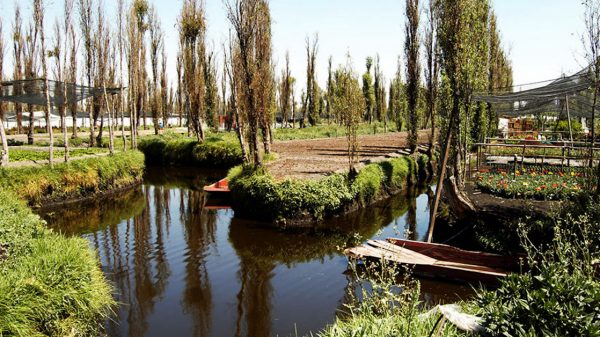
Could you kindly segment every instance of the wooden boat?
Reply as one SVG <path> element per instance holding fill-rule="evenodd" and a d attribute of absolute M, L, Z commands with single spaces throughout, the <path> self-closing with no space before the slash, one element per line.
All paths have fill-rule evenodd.
<path fill-rule="evenodd" d="M 445 245 L 390 238 L 388 241 L 370 240 L 362 246 L 346 249 L 345 254 L 352 258 L 364 260 L 384 260 L 395 263 L 412 266 L 412 272 L 416 275 L 431 278 L 441 278 L 457 282 L 497 284 L 499 278 L 505 277 L 510 272 L 519 272 L 519 262 L 518 258 L 507 257 L 483 252 L 468 251 Z"/>
<path fill-rule="evenodd" d="M 227 194 L 231 192 L 228 186 L 228 179 L 224 178 L 213 184 L 204 187 L 203 189 L 205 192 L 217 194 Z"/>

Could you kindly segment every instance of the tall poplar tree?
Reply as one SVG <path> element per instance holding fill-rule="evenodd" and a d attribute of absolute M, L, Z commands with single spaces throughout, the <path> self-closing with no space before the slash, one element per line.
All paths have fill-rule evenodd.
<path fill-rule="evenodd" d="M 380 66 L 380 58 L 378 54 L 375 59 L 374 76 L 374 84 L 375 106 L 375 115 L 377 120 L 381 122 L 383 119 L 384 125 L 387 131 L 387 125 L 386 110 L 387 110 L 385 98 L 386 93 L 385 82 Z"/>
<path fill-rule="evenodd" d="M 332 102 L 332 106 L 335 111 L 340 114 L 344 126 L 346 130 L 348 163 L 351 176 L 356 175 L 356 165 L 358 162 L 358 151 L 360 145 L 358 141 L 358 127 L 365 110 L 365 100 L 359 84 L 359 77 L 352 68 L 350 56 L 348 54 L 346 65 L 338 67 L 335 73 L 335 90 Z"/>
<path fill-rule="evenodd" d="M 259 132 L 262 128 L 264 146 L 267 152 L 269 140 L 267 135 L 268 131 L 265 124 L 273 104 L 273 85 L 271 37 L 271 28 L 270 9 L 266 0 L 229 0 L 226 4 L 229 19 L 234 32 L 232 61 L 236 83 L 237 103 L 245 122 L 248 142 L 249 163 L 256 167 L 262 166 L 262 160 L 259 150 Z"/>
<path fill-rule="evenodd" d="M 406 16 L 407 20 L 405 30 L 406 35 L 405 40 L 406 68 L 407 76 L 406 94 L 408 106 L 408 118 L 407 122 L 409 130 L 408 139 L 408 145 L 411 153 L 415 153 L 417 148 L 418 136 L 418 114 L 417 110 L 418 104 L 420 84 L 420 74 L 419 51 L 420 47 L 419 32 L 419 0 L 406 0 Z"/>
<path fill-rule="evenodd" d="M 326 112 L 329 125 L 330 125 L 333 111 L 332 106 L 335 88 L 334 85 L 334 76 L 332 67 L 333 59 L 331 55 L 328 60 L 328 77 L 326 87 L 326 93 L 325 97 L 326 103 Z M 335 116 L 333 121 L 337 122 L 338 120 L 337 116 Z"/>
<path fill-rule="evenodd" d="M 307 69 L 306 105 L 306 109 L 309 123 L 313 126 L 317 124 L 319 119 L 317 108 L 317 97 L 318 85 L 316 82 L 316 60 L 318 49 L 318 36 L 316 33 L 311 43 L 310 37 L 306 38 Z M 304 118 L 301 123 L 301 127 L 304 127 Z"/>
<path fill-rule="evenodd" d="M 291 88 L 292 84 L 292 78 L 290 66 L 289 51 L 285 55 L 285 67 L 282 71 L 280 89 L 280 103 L 282 115 L 282 124 L 287 127 L 291 111 L 292 100 L 291 96 L 292 92 Z"/>
<path fill-rule="evenodd" d="M 179 18 L 179 31 L 183 73 L 182 79 L 184 98 L 184 107 L 189 124 L 199 142 L 204 140 L 204 131 L 202 125 L 203 122 L 202 113 L 205 107 L 205 84 L 203 67 L 206 50 L 205 41 L 205 35 L 206 27 L 204 1 L 196 0 L 185 0 Z"/>
<path fill-rule="evenodd" d="M 363 84 L 362 89 L 365 102 L 365 106 L 364 119 L 371 123 L 373 119 L 373 113 L 375 106 L 375 94 L 373 84 L 373 77 L 371 73 L 371 69 L 373 64 L 373 60 L 372 57 L 366 57 L 366 72 L 363 74 L 362 79 Z"/>
<path fill-rule="evenodd" d="M 156 135 L 159 133 L 159 125 L 160 111 L 162 110 L 160 102 L 161 98 L 161 94 L 159 74 L 159 60 L 160 54 L 164 41 L 164 36 L 156 10 L 154 7 L 150 7 L 149 13 L 149 20 L 148 27 L 149 25 L 150 49 L 150 56 L 152 75 L 152 80 L 150 100 L 150 107 L 152 116 L 154 131 Z"/>
<path fill-rule="evenodd" d="M 79 16 L 79 23 L 83 47 L 84 72 L 87 86 L 91 87 L 93 86 L 94 60 L 94 53 L 93 24 L 92 10 L 93 4 L 93 0 L 79 0 L 78 4 Z M 95 136 L 95 127 L 93 115 L 93 105 L 88 101 L 87 106 L 90 128 L 90 146 L 94 148 L 96 139 Z"/>
<path fill-rule="evenodd" d="M 427 99 L 426 97 L 429 118 L 431 122 L 431 131 L 429 141 L 429 146 L 428 153 L 430 160 L 429 168 L 430 174 L 434 174 L 431 164 L 433 157 L 436 140 L 436 119 L 439 79 L 439 68 L 438 47 L 436 38 L 437 30 L 436 10 L 435 9 L 434 0 L 430 0 L 428 11 L 428 26 L 426 27 L 424 45 L 425 43 L 425 53 L 426 61 L 425 78 L 427 90 Z"/>
<path fill-rule="evenodd" d="M 473 116 L 476 106 L 471 100 L 472 92 L 486 90 L 488 83 L 487 59 L 489 50 L 488 39 L 489 0 L 454 0 L 436 2 L 438 32 L 437 36 L 440 50 L 441 69 L 443 73 L 442 86 L 447 88 L 442 109 L 449 109 L 444 114 L 446 118 L 441 132 L 445 133 L 443 158 L 447 158 L 447 162 L 442 161 L 440 181 L 445 184 L 451 208 L 459 215 L 474 211 L 474 207 L 468 198 L 463 192 L 467 150 L 472 142 L 471 131 Z M 443 171 L 448 168 L 448 180 L 443 175 Z"/>
<path fill-rule="evenodd" d="M 13 54 L 14 58 L 13 77 L 14 80 L 21 80 L 24 78 L 23 69 L 23 63 L 25 43 L 24 39 L 25 37 L 22 30 L 22 21 L 20 7 L 17 3 L 15 9 L 15 19 L 13 27 Z M 23 133 L 23 126 L 22 122 L 23 118 L 23 105 L 20 103 L 15 103 L 15 109 L 17 128 L 17 133 L 19 134 Z M 17 85 L 15 88 L 15 95 L 20 95 L 22 87 Z"/>
<path fill-rule="evenodd" d="M 0 102 L 0 141 L 2 148 L 0 151 L 0 166 L 7 166 L 9 161 L 9 151 L 7 139 L 5 130 L 4 125 L 4 121 L 5 115 L 3 102 Z M 0 17 L 0 82 L 4 81 L 3 80 L 3 70 L 5 49 L 4 40 L 2 19 Z"/>

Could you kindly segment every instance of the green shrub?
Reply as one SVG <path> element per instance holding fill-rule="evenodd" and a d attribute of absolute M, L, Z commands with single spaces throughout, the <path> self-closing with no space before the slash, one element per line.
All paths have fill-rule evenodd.
<path fill-rule="evenodd" d="M 565 221 L 558 222 L 554 228 L 554 238 L 551 243 L 533 246 L 528 240 L 524 239 L 524 247 L 528 253 L 528 263 L 531 268 L 529 273 L 521 275 L 511 275 L 504 279 L 499 289 L 494 292 L 483 292 L 478 295 L 477 303 L 482 309 L 485 326 L 490 336 L 600 336 L 600 283 L 596 280 L 593 263 L 598 257 L 599 247 L 587 239 L 598 234 L 598 220 L 585 215 L 576 217 L 567 217 Z M 528 237 L 525 225 L 521 225 L 521 238 Z"/>
<path fill-rule="evenodd" d="M 239 164 L 243 161 L 241 149 L 236 141 L 230 137 L 225 136 L 221 137 L 216 136 L 208 137 L 204 142 L 200 143 L 193 139 L 180 137 L 172 135 L 164 135 L 164 136 L 144 138 L 140 141 L 138 147 L 146 156 L 146 164 L 151 165 L 201 166 L 205 167 L 228 168 Z"/>
<path fill-rule="evenodd" d="M 115 303 L 111 295 L 111 288 L 104 278 L 95 255 L 90 249 L 86 240 L 79 238 L 65 238 L 44 228 L 42 220 L 23 205 L 15 195 L 5 190 L 0 190 L 0 245 L 5 252 L 0 260 L 0 336 L 96 336 L 100 334 L 102 320 L 109 316 Z"/>
<path fill-rule="evenodd" d="M 414 166 L 415 164 L 411 157 L 401 157 L 379 163 L 387 179 L 386 184 L 392 188 L 401 188 L 406 185 L 407 179 L 412 182 L 414 176 L 409 177 L 409 175 L 414 175 L 415 173 Z"/>
<path fill-rule="evenodd" d="M 144 172 L 144 155 L 137 151 L 127 151 L 110 156 L 77 160 L 66 163 L 55 164 L 53 167 L 45 166 L 0 169 L 0 183 L 33 206 L 39 206 L 45 203 L 85 197 L 111 190 L 120 189 L 140 182 Z"/>
<path fill-rule="evenodd" d="M 416 173 L 416 164 L 411 157 L 395 158 L 382 163 L 368 165 L 361 170 L 354 179 L 350 180 L 347 174 L 333 174 L 319 180 L 301 180 L 289 179 L 278 182 L 263 170 L 255 171 L 238 166 L 230 170 L 228 176 L 234 207 L 239 215 L 267 221 L 274 221 L 284 223 L 286 219 L 308 219 L 319 220 L 325 217 L 340 213 L 357 202 L 364 206 L 374 201 L 385 192 L 393 193 L 415 182 L 412 178 Z"/>
<path fill-rule="evenodd" d="M 363 206 L 369 203 L 378 196 L 382 187 L 383 187 L 385 177 L 380 165 L 369 165 L 360 170 L 352 184 L 352 191 L 357 195 L 358 199 Z M 389 177 L 388 180 L 392 180 Z"/>

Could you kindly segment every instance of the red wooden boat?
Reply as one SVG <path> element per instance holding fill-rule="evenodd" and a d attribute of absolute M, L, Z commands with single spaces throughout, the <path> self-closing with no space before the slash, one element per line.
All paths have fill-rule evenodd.
<path fill-rule="evenodd" d="M 213 184 L 204 187 L 203 189 L 205 192 L 219 194 L 227 194 L 231 192 L 228 186 L 228 179 L 224 178 Z"/>
<path fill-rule="evenodd" d="M 463 250 L 452 246 L 391 238 L 387 241 L 371 240 L 361 246 L 344 250 L 345 254 L 353 258 L 365 260 L 386 260 L 390 262 L 412 266 L 412 270 L 415 275 L 431 278 L 441 278 L 457 282 L 497 284 L 499 279 L 511 272 L 518 272 L 520 268 L 519 259 L 515 257 L 507 257 L 499 255 L 481 252 Z"/>

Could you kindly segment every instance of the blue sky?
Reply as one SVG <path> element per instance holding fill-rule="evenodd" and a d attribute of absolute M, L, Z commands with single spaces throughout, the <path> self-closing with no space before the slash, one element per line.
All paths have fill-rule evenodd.
<path fill-rule="evenodd" d="M 285 52 L 289 50 L 293 75 L 304 85 L 306 68 L 305 39 L 307 35 L 319 34 L 319 46 L 317 76 L 320 83 L 325 83 L 328 56 L 333 56 L 334 66 L 345 61 L 345 55 L 350 52 L 357 72 L 364 72 L 364 59 L 379 53 L 384 76 L 388 79 L 395 73 L 397 56 L 402 54 L 404 37 L 404 0 L 271 0 L 274 58 L 279 67 L 283 65 Z M 534 82 L 553 78 L 576 71 L 584 64 L 581 37 L 584 31 L 582 6 L 578 0 L 493 0 L 493 5 L 498 16 L 502 38 L 513 62 L 515 84 Z M 165 34 L 169 65 L 170 80 L 175 80 L 175 58 L 177 46 L 176 20 L 183 0 L 150 0 L 157 8 Z M 220 52 L 222 43 L 227 39 L 229 26 L 222 0 L 205 0 L 208 24 L 207 41 Z M 0 0 L 0 11 L 7 39 L 12 26 L 15 0 Z M 48 11 L 46 25 L 48 33 L 55 19 L 62 11 L 62 0 L 46 0 Z M 108 16 L 115 25 L 116 21 L 115 7 L 117 0 L 105 0 Z M 26 21 L 30 16 L 30 1 L 18 0 L 24 8 Z M 11 57 L 6 67 L 11 67 Z"/>

